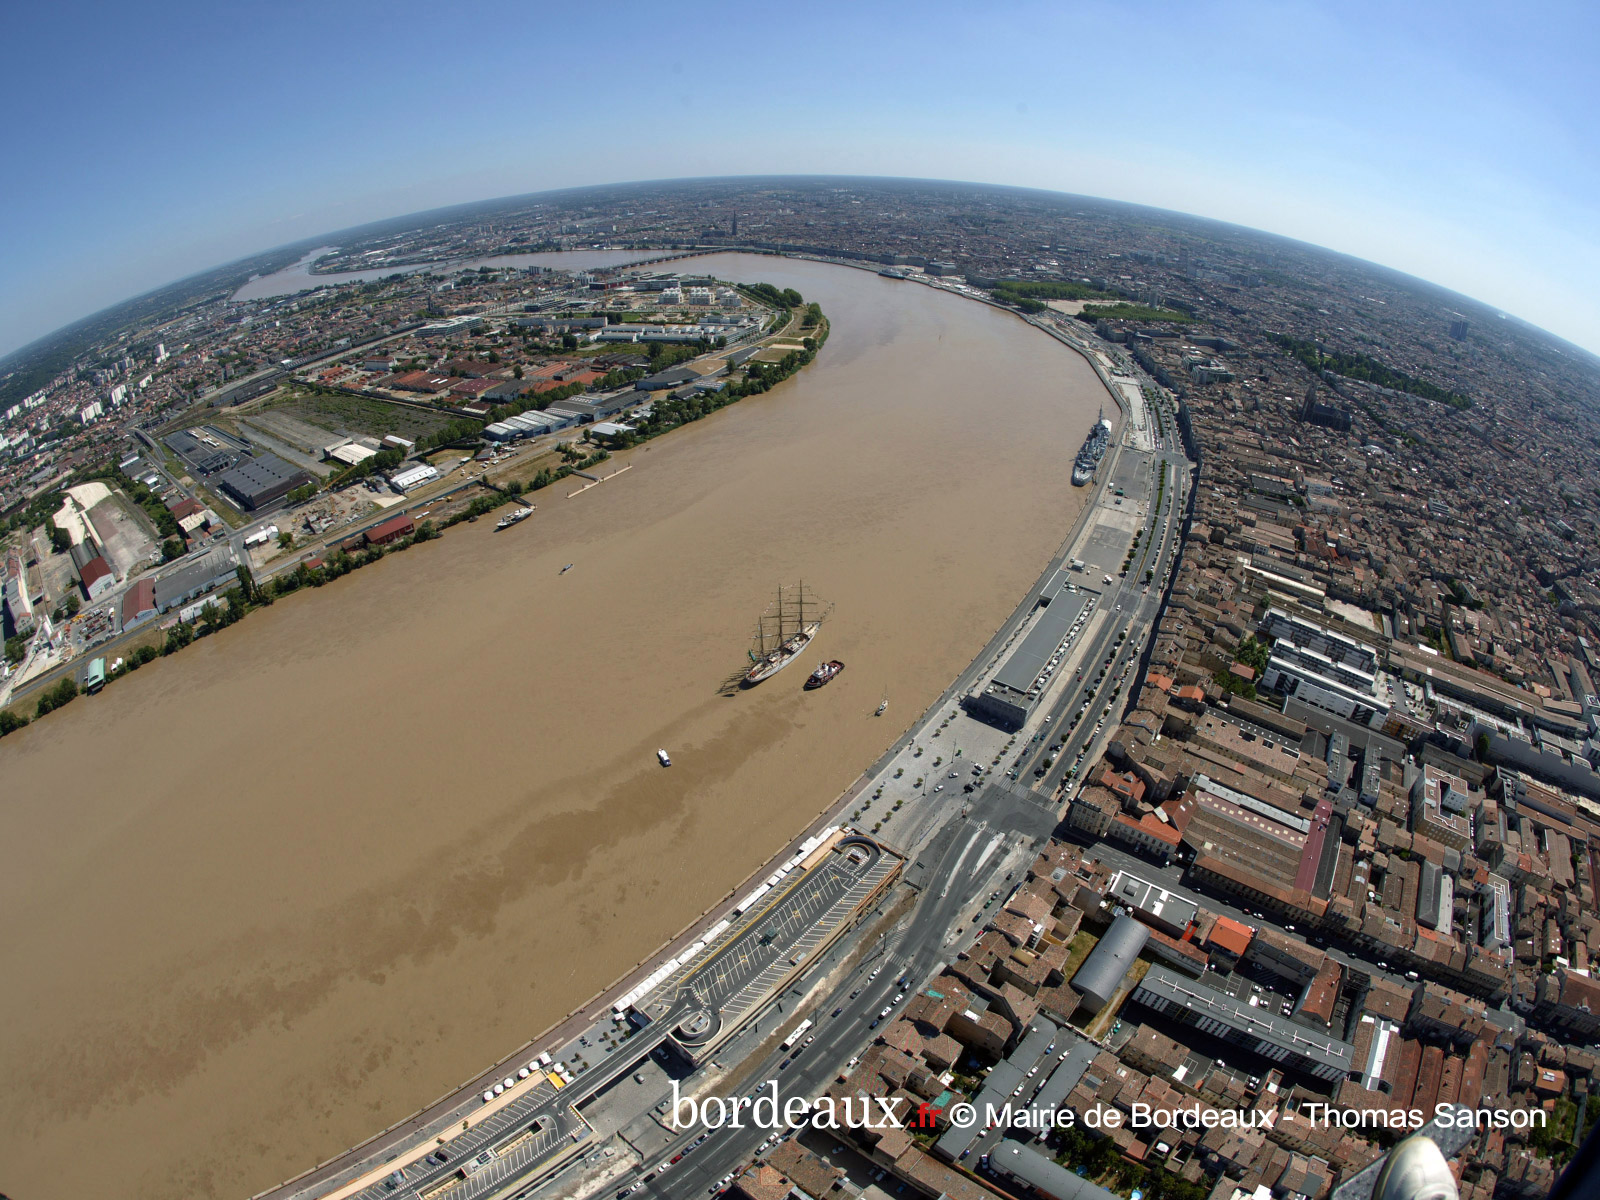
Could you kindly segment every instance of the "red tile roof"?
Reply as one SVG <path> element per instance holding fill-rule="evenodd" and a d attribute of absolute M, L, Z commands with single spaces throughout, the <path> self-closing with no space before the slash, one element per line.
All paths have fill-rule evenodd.
<path fill-rule="evenodd" d="M 1254 930 L 1250 927 L 1226 917 L 1219 917 L 1215 923 L 1208 938 L 1208 943 L 1216 946 L 1236 956 L 1244 955 L 1254 934 Z"/>

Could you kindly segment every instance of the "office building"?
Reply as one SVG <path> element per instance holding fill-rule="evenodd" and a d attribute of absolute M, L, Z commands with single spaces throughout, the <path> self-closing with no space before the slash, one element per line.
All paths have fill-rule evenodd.
<path fill-rule="evenodd" d="M 1252 1004 L 1162 966 L 1153 966 L 1134 990 L 1132 999 L 1178 1023 L 1195 1026 L 1205 1033 L 1237 1045 L 1269 1061 L 1325 1081 L 1336 1082 L 1345 1078 L 1352 1069 L 1355 1054 L 1351 1044 L 1272 1014 L 1268 1009 Z"/>

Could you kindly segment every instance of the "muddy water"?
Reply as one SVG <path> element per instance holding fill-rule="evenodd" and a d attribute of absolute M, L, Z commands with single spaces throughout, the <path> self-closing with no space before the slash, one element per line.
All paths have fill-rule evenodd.
<path fill-rule="evenodd" d="M 341 1150 L 441 1094 L 588 998 L 725 893 L 832 800 L 963 667 L 1034 579 L 1078 511 L 1069 462 L 1104 397 L 1090 369 L 1063 347 L 1005 314 L 922 287 L 836 266 L 725 256 L 704 260 L 717 274 L 792 286 L 825 305 L 835 331 L 819 360 L 792 382 L 624 456 L 634 470 L 569 502 L 559 486 L 539 495 L 535 517 L 499 535 L 484 521 L 276 606 L 0 742 L 0 980 L 0 1188 L 30 1198 L 244 1197 Z M 835 607 L 808 660 L 753 691 L 719 696 L 776 584 L 801 578 Z M 799 685 L 819 655 L 848 664 L 829 688 L 804 694 Z M 886 686 L 893 700 L 888 718 L 871 716 Z"/>

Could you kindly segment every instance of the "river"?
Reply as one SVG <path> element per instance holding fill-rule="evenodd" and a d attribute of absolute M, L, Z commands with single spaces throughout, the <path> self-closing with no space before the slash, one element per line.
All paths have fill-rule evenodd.
<path fill-rule="evenodd" d="M 635 469 L 570 501 L 559 487 L 539 493 L 535 516 L 503 534 L 481 521 L 270 608 L 0 742 L 7 836 L 0 840 L 0 1187 L 31 1200 L 245 1197 L 332 1155 L 437 1097 L 596 993 L 724 894 L 835 798 L 961 670 L 1036 578 L 1084 502 L 1069 482 L 1071 459 L 1106 395 L 1089 367 L 1065 347 L 1010 315 L 921 285 L 814 262 L 720 254 L 695 264 L 720 276 L 797 288 L 833 319 L 833 335 L 816 362 L 788 383 L 617 458 Z M 799 579 L 835 607 L 808 660 L 752 691 L 718 694 L 778 584 Z M 800 690 L 817 657 L 840 657 L 848 667 L 827 689 Z M 871 715 L 887 687 L 889 716 Z"/>

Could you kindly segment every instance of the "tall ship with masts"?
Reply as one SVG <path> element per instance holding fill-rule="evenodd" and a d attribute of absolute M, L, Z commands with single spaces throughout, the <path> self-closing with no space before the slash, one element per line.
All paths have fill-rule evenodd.
<path fill-rule="evenodd" d="M 752 664 L 742 681 L 744 686 L 754 686 L 773 676 L 800 656 L 819 632 L 823 615 L 821 606 L 813 596 L 809 596 L 802 582 L 789 593 L 780 585 L 776 605 L 761 616 L 748 654 Z"/>

